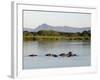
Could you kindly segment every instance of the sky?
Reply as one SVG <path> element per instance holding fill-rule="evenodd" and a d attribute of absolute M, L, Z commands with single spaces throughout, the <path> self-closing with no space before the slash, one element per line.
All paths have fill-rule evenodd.
<path fill-rule="evenodd" d="M 53 12 L 39 11 L 24 11 L 23 18 L 24 21 L 23 22 L 25 28 L 35 28 L 42 24 L 47 24 L 53 26 L 63 26 L 78 27 L 91 27 L 91 14 L 87 13 L 78 13 L 64 12 Z"/>

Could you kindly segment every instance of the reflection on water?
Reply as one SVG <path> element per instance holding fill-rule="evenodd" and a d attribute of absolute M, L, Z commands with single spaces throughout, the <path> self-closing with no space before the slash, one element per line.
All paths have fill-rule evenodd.
<path fill-rule="evenodd" d="M 69 41 L 27 41 L 29 42 L 24 42 L 23 45 L 23 60 L 24 58 L 23 67 L 25 69 L 30 69 L 43 68 L 47 68 L 62 67 L 73 67 L 86 66 L 90 66 L 91 60 L 91 55 L 90 44 L 89 42 Z M 45 54 L 51 53 L 52 54 L 57 54 L 57 55 L 61 53 L 69 53 L 67 52 L 71 51 L 75 54 L 79 55 L 80 56 L 73 57 L 67 58 L 69 57 L 57 57 L 57 58 L 45 56 Z M 35 54 L 39 55 L 35 57 L 28 57 L 30 56 L 27 56 L 31 54 Z"/>

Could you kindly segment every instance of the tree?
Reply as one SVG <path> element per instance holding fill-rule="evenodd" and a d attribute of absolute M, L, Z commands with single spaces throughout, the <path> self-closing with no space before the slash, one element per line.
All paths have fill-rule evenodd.
<path fill-rule="evenodd" d="M 25 31 L 23 33 L 24 36 L 33 36 L 33 34 L 31 32 Z"/>
<path fill-rule="evenodd" d="M 37 32 L 38 35 L 47 36 L 56 36 L 60 35 L 60 33 L 52 30 L 42 30 Z"/>
<path fill-rule="evenodd" d="M 91 31 L 89 29 L 88 31 L 84 31 L 82 32 L 82 36 L 91 36 Z"/>

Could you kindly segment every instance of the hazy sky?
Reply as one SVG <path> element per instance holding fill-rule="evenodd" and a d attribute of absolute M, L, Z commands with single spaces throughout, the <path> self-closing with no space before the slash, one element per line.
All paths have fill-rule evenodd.
<path fill-rule="evenodd" d="M 91 14 L 77 13 L 66 13 L 54 12 L 50 12 L 36 11 L 24 11 L 24 16 L 23 14 L 24 18 L 24 27 L 27 28 L 35 28 L 42 24 L 44 24 L 44 23 L 49 25 L 56 26 L 64 26 L 79 27 L 91 27 Z"/>

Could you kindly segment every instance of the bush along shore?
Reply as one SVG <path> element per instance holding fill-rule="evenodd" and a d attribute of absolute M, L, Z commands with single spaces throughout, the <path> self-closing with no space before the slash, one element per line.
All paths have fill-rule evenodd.
<path fill-rule="evenodd" d="M 36 41 L 40 40 L 38 41 L 43 40 L 80 40 L 87 41 L 85 40 L 90 41 L 91 39 L 91 31 L 90 30 L 86 31 L 73 33 L 69 32 L 60 32 L 49 30 L 40 30 L 42 31 L 34 32 L 23 31 L 23 40 L 26 41 L 34 41 L 38 40 Z"/>

